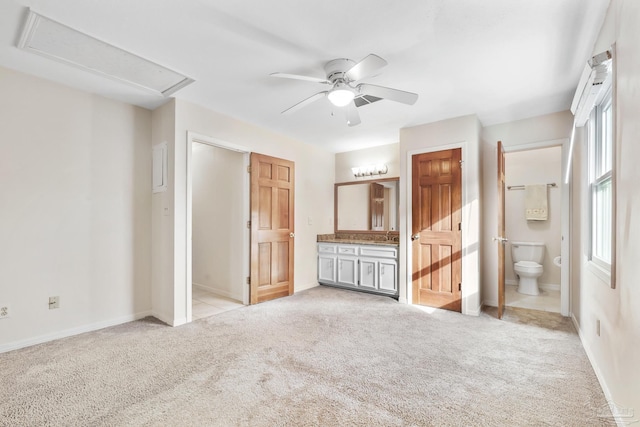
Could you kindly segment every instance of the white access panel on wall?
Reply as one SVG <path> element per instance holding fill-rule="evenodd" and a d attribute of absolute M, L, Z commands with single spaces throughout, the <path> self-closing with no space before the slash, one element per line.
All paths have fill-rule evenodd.
<path fill-rule="evenodd" d="M 154 146 L 152 152 L 152 189 L 153 193 L 162 192 L 167 190 L 167 164 L 168 166 L 167 157 L 167 143 L 163 142 Z"/>

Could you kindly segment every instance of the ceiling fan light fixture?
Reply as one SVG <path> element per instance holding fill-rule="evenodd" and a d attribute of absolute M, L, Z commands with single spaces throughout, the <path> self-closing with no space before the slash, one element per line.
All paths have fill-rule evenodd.
<path fill-rule="evenodd" d="M 342 83 L 338 83 L 327 95 L 330 102 L 334 105 L 338 107 L 343 107 L 347 105 L 354 100 L 355 94 L 347 85 Z"/>

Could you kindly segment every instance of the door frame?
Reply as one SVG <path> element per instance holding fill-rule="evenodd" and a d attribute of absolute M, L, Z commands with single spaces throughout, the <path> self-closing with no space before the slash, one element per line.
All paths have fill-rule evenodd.
<path fill-rule="evenodd" d="M 470 232 L 472 209 L 477 209 L 478 201 L 470 200 L 469 193 L 471 174 L 464 170 L 469 160 L 469 150 L 467 140 L 454 143 L 412 150 L 407 152 L 406 182 L 405 189 L 407 208 L 406 206 L 405 242 L 406 264 L 406 279 L 404 284 L 406 291 L 406 302 L 412 305 L 413 297 L 412 280 L 413 262 L 412 243 L 410 239 L 412 232 L 412 159 L 414 155 L 460 148 L 462 161 L 462 213 L 461 217 L 462 227 L 461 233 L 462 257 L 461 277 L 463 283 L 461 293 L 461 313 L 468 315 L 479 315 L 479 307 L 473 307 L 472 297 L 480 293 L 478 263 L 477 259 L 473 259 L 468 255 L 479 250 L 479 241 L 471 242 L 472 236 Z M 475 276 L 476 282 L 473 287 L 471 280 Z"/>
<path fill-rule="evenodd" d="M 560 290 L 561 302 L 560 306 L 561 314 L 566 317 L 570 316 L 570 303 L 571 299 L 570 278 L 571 253 L 570 249 L 571 229 L 570 225 L 572 184 L 565 182 L 564 178 L 566 174 L 567 162 L 567 158 L 569 154 L 569 138 L 560 138 L 562 139 L 547 140 L 515 145 L 505 145 L 505 140 L 502 141 L 505 154 L 522 151 L 559 146 L 561 147 L 561 160 L 562 164 L 560 188 L 562 193 L 561 198 L 561 257 L 562 261 Z"/>
<path fill-rule="evenodd" d="M 192 322 L 192 214 L 193 196 L 192 192 L 193 178 L 192 151 L 192 146 L 194 142 L 201 143 L 212 146 L 237 152 L 243 154 L 243 167 L 245 172 L 249 166 L 250 158 L 250 150 L 245 147 L 215 138 L 193 132 L 187 130 L 186 159 L 186 239 L 185 255 L 186 299 L 186 323 Z M 250 258 L 249 254 L 250 246 L 250 231 L 246 226 L 243 230 L 243 248 L 242 252 L 243 266 L 243 277 L 248 277 L 250 273 Z M 250 194 L 250 181 L 248 173 L 243 173 L 243 180 L 242 184 L 243 192 L 242 196 L 244 217 L 243 220 L 246 222 L 250 220 L 250 210 L 249 206 Z M 247 305 L 249 301 L 249 290 L 248 285 L 242 285 L 243 304 Z"/>

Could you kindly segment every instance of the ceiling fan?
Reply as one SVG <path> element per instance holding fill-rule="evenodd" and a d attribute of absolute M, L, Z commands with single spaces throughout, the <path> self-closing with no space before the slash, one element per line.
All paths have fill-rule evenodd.
<path fill-rule="evenodd" d="M 305 99 L 282 112 L 282 114 L 290 114 L 304 107 L 321 98 L 327 97 L 332 104 L 338 107 L 345 107 L 347 123 L 350 127 L 361 123 L 357 107 L 381 100 L 386 99 L 410 105 L 414 104 L 418 98 L 418 94 L 387 87 L 357 82 L 378 73 L 388 62 L 373 53 L 358 62 L 348 59 L 335 59 L 327 63 L 324 68 L 326 75 L 325 79 L 308 76 L 276 72 L 270 75 L 274 77 L 302 80 L 324 84 L 332 86 L 329 90 L 319 92 Z"/>

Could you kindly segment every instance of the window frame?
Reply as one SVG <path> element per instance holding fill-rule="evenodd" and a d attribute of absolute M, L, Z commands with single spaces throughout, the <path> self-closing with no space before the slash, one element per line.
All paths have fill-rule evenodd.
<path fill-rule="evenodd" d="M 616 163 L 616 137 L 615 90 L 611 79 L 607 79 L 600 96 L 591 112 L 589 129 L 588 182 L 587 180 L 589 210 L 589 242 L 588 259 L 591 270 L 606 283 L 615 289 L 615 269 L 616 225 L 615 221 L 616 191 L 615 167 Z M 596 203 L 596 192 L 610 183 L 611 194 L 609 212 L 609 224 L 605 220 L 605 224 L 610 226 L 609 233 L 609 242 L 610 262 L 598 255 L 594 249 L 597 232 L 596 228 L 599 224 L 595 221 Z M 608 153 L 603 153 L 603 111 L 608 108 L 611 113 L 608 133 L 610 150 Z M 603 172 L 603 168 L 606 168 L 606 163 L 610 163 L 610 168 Z M 609 155 L 611 159 L 603 159 L 603 155 Z"/>

